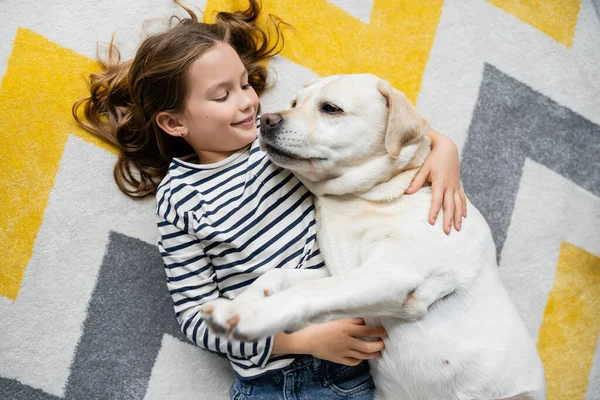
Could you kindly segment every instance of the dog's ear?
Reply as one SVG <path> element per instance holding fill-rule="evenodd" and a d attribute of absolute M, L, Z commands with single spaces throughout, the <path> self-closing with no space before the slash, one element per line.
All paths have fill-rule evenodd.
<path fill-rule="evenodd" d="M 388 111 L 388 118 L 385 139 L 385 146 L 388 153 L 394 158 L 398 158 L 403 146 L 425 133 L 427 125 L 427 123 L 419 114 L 402 92 L 394 88 L 387 81 L 381 80 L 377 82 L 377 89 L 386 100 Z"/>

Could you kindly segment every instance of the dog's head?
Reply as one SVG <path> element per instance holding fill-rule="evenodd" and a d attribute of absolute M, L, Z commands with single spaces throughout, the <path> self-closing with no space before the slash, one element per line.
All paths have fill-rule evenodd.
<path fill-rule="evenodd" d="M 401 92 L 391 87 L 389 83 L 369 74 L 354 75 L 339 75 L 323 78 L 312 82 L 299 91 L 287 110 L 262 116 L 259 139 L 262 148 L 276 164 L 294 171 L 311 182 L 316 182 L 341 176 L 349 169 L 362 165 L 375 158 L 398 159 L 406 145 L 414 142 L 425 133 L 427 123 Z"/>

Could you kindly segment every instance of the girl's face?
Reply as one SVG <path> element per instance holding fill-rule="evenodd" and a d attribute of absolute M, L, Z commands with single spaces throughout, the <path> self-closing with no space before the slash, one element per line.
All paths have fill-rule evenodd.
<path fill-rule="evenodd" d="M 247 71 L 235 50 L 227 44 L 219 42 L 212 48 L 192 64 L 188 72 L 189 82 L 187 98 L 181 120 L 187 129 L 186 141 L 194 148 L 202 163 L 212 163 L 220 161 L 252 142 L 256 137 L 255 120 L 259 102 L 257 94 L 249 84 Z"/>

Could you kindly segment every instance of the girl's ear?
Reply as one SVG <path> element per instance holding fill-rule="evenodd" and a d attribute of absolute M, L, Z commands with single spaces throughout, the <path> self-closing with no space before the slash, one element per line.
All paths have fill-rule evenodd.
<path fill-rule="evenodd" d="M 185 136 L 187 133 L 187 129 L 181 121 L 178 116 L 174 114 L 169 112 L 164 111 L 158 113 L 156 117 L 156 122 L 159 127 L 168 134 L 172 136 L 181 137 Z"/>

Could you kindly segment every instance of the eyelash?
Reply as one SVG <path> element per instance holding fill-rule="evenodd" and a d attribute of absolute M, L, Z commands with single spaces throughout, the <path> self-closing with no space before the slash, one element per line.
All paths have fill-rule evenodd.
<path fill-rule="evenodd" d="M 228 91 L 225 96 L 221 97 L 222 98 L 215 99 L 215 101 L 220 102 L 224 102 L 228 99 L 229 93 Z M 244 90 L 246 90 L 252 87 L 251 86 L 250 84 L 245 84 L 247 85 L 243 85 L 242 88 Z"/>

